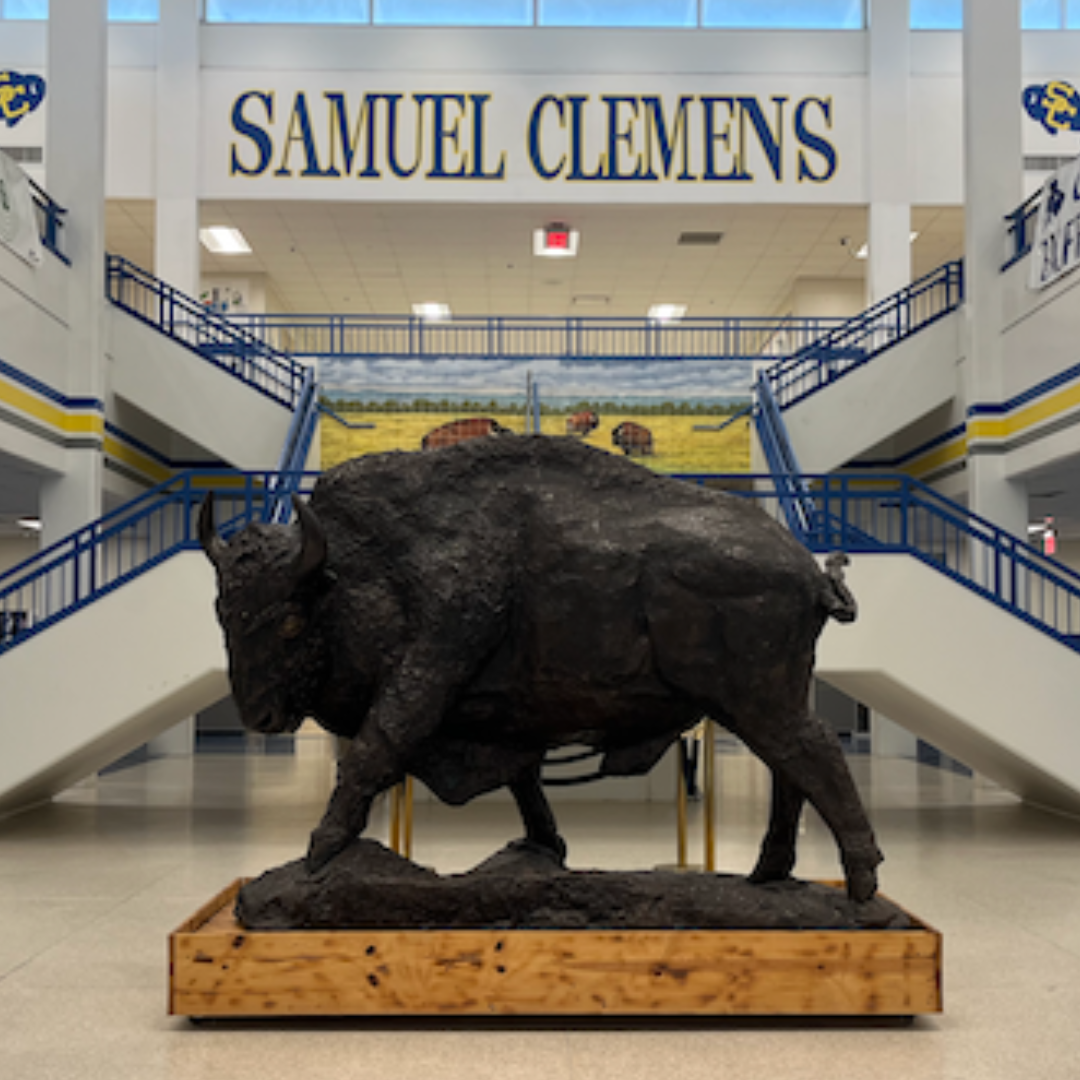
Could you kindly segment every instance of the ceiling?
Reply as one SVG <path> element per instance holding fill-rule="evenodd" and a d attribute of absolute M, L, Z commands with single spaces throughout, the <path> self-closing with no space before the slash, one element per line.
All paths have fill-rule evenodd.
<path fill-rule="evenodd" d="M 241 229 L 253 250 L 250 255 L 224 256 L 201 252 L 203 274 L 264 275 L 269 310 L 293 313 L 405 314 L 415 302 L 443 301 L 458 315 L 644 316 L 652 303 L 685 303 L 688 317 L 781 314 L 797 280 L 809 278 L 860 282 L 867 263 L 853 256 L 867 237 L 867 208 L 846 206 L 718 206 L 554 205 L 233 201 L 201 203 L 201 226 L 230 225 Z M 963 209 L 952 207 L 913 209 L 913 278 L 963 254 Z M 107 210 L 107 248 L 152 271 L 154 263 L 154 204 L 149 201 L 111 201 Z M 556 220 L 565 222 L 582 234 L 577 258 L 538 259 L 532 253 L 532 231 Z M 681 233 L 720 232 L 716 245 L 680 245 Z M 846 315 L 849 307 L 814 313 Z"/>

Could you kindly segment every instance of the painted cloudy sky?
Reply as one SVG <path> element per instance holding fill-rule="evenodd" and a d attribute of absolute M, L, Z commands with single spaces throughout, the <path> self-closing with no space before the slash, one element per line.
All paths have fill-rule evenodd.
<path fill-rule="evenodd" d="M 327 396 L 363 398 L 365 394 L 405 394 L 418 396 L 507 398 L 524 396 L 528 375 L 538 382 L 542 401 L 619 400 L 691 402 L 747 398 L 750 394 L 752 363 L 744 361 L 691 360 L 639 361 L 475 360 L 455 359 L 325 359 L 320 362 L 319 379 Z"/>

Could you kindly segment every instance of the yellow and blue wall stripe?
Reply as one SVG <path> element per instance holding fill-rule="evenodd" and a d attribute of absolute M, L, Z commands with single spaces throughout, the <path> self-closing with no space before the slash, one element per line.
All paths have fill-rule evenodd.
<path fill-rule="evenodd" d="M 0 421 L 11 425 L 66 449 L 100 448 L 104 455 L 105 468 L 139 484 L 154 486 L 168 479 L 180 470 L 193 467 L 212 469 L 222 466 L 219 462 L 174 462 L 146 443 L 106 420 L 104 402 L 90 397 L 69 397 L 0 359 Z"/>
<path fill-rule="evenodd" d="M 1033 386 L 1002 403 L 973 405 L 968 408 L 965 420 L 892 460 L 859 460 L 850 467 L 862 470 L 898 470 L 925 482 L 935 482 L 965 469 L 969 456 L 981 454 L 1004 454 L 1080 424 L 1080 365 L 1075 365 Z"/>

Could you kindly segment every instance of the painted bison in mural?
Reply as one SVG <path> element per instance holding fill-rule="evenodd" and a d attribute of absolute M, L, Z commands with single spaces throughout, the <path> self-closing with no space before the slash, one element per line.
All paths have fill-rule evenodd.
<path fill-rule="evenodd" d="M 423 437 L 421 445 L 424 450 L 435 449 L 474 439 L 495 435 L 511 434 L 510 430 L 493 419 L 484 417 L 458 419 L 444 424 L 428 433 Z"/>
<path fill-rule="evenodd" d="M 825 571 L 789 533 L 748 500 L 668 479 L 573 439 L 531 436 L 475 440 L 428 453 L 390 453 L 357 458 L 323 474 L 292 525 L 251 524 L 226 544 L 215 531 L 212 500 L 202 506 L 198 534 L 219 578 L 217 612 L 225 634 L 233 693 L 245 725 L 258 732 L 291 732 L 309 715 L 350 744 L 340 761 L 337 785 L 306 854 L 309 870 L 319 870 L 365 829 L 373 798 L 411 773 L 451 805 L 508 785 L 523 818 L 527 840 L 564 856 L 565 846 L 541 786 L 540 765 L 550 748 L 581 743 L 602 752 L 601 774 L 628 775 L 647 772 L 682 733 L 708 714 L 741 738 L 773 771 L 772 819 L 752 878 L 758 882 L 786 878 L 794 866 L 798 818 L 807 798 L 835 834 L 851 897 L 863 901 L 874 895 L 879 851 L 835 735 L 807 709 L 816 640 L 829 617 L 849 622 L 856 613 L 836 556 Z"/>
<path fill-rule="evenodd" d="M 613 445 L 622 450 L 628 456 L 648 456 L 654 453 L 653 436 L 651 430 L 637 423 L 630 421 L 625 421 L 616 426 L 612 432 L 612 439 Z"/>
<path fill-rule="evenodd" d="M 566 434 L 584 436 L 596 429 L 599 424 L 599 416 L 594 410 L 585 410 L 573 414 L 566 420 Z"/>

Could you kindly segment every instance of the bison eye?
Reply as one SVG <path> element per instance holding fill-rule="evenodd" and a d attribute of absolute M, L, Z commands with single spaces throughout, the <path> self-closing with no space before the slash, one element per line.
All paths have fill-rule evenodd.
<path fill-rule="evenodd" d="M 279 636 L 285 639 L 289 639 L 297 637 L 303 630 L 305 626 L 305 619 L 300 615 L 294 613 L 286 616 L 280 625 L 278 630 Z"/>

